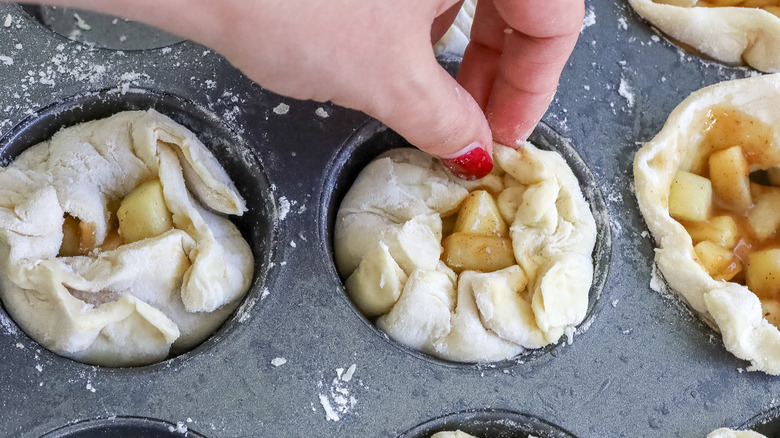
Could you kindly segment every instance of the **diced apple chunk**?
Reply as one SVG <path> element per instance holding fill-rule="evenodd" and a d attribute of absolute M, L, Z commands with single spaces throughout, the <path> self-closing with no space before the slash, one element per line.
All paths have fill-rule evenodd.
<path fill-rule="evenodd" d="M 62 230 L 63 232 L 63 239 L 59 251 L 59 256 L 67 257 L 79 255 L 79 250 L 81 238 L 79 225 L 80 221 L 76 218 L 68 214 L 65 214 Z"/>
<path fill-rule="evenodd" d="M 464 200 L 461 205 L 453 231 L 455 233 L 467 233 L 485 235 L 495 235 L 503 237 L 508 236 L 508 227 L 502 216 L 494 199 L 487 191 L 481 190 L 477 190 L 470 193 Z"/>
<path fill-rule="evenodd" d="M 510 239 L 497 236 L 489 236 L 467 233 L 456 233 L 449 236 L 442 242 L 443 250 L 442 259 L 446 265 L 458 273 L 467 270 L 490 272 L 502 269 L 516 264 Z"/>
<path fill-rule="evenodd" d="M 670 187 L 668 206 L 670 215 L 676 219 L 695 221 L 703 221 L 707 219 L 712 202 L 712 188 L 711 183 L 708 179 L 695 174 L 683 171 L 678 171 Z"/>
<path fill-rule="evenodd" d="M 772 186 L 779 187 L 780 187 L 780 166 L 777 166 L 767 169 L 767 174 L 769 182 Z"/>
<path fill-rule="evenodd" d="M 752 205 L 752 200 L 750 191 L 749 166 L 740 146 L 735 146 L 715 152 L 709 158 L 709 176 L 714 194 L 720 198 L 726 205 L 738 211 L 744 211 Z"/>
<path fill-rule="evenodd" d="M 779 298 L 778 293 L 780 290 L 780 249 L 769 249 L 761 251 L 757 251 L 749 255 L 746 272 L 746 286 L 761 299 L 774 299 Z"/>
<path fill-rule="evenodd" d="M 125 242 L 129 243 L 160 235 L 173 228 L 172 216 L 164 201 L 162 185 L 159 180 L 150 180 L 137 187 L 123 199 L 117 212 L 119 224 L 119 232 Z"/>
<path fill-rule="evenodd" d="M 770 237 L 776 233 L 780 224 L 780 190 L 773 189 L 765 192 L 756 200 L 755 204 L 748 214 L 748 221 L 751 226 L 756 237 L 760 240 L 764 240 Z"/>
<path fill-rule="evenodd" d="M 711 277 L 716 280 L 722 280 L 729 281 L 738 273 L 742 270 L 742 264 L 738 258 L 729 250 L 709 241 L 701 241 L 694 248 L 700 262 Z"/>
<path fill-rule="evenodd" d="M 739 233 L 736 221 L 731 216 L 724 215 L 713 217 L 707 221 L 703 222 L 694 222 L 686 223 L 685 227 L 692 239 L 696 242 L 709 241 L 727 249 L 733 249 L 737 244 L 739 240 Z"/>
<path fill-rule="evenodd" d="M 771 324 L 775 325 L 776 327 L 780 327 L 780 301 L 775 300 L 763 299 L 761 302 L 762 309 L 765 319 Z"/>

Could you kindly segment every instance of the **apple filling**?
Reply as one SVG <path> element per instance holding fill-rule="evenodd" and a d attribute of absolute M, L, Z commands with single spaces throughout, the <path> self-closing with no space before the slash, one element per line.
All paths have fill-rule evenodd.
<path fill-rule="evenodd" d="M 768 145 L 773 144 L 772 128 L 761 121 L 729 107 L 713 107 L 708 110 L 705 119 L 705 135 L 689 171 L 678 171 L 670 187 L 668 202 L 669 214 L 683 225 L 691 237 L 696 258 L 713 279 L 736 282 L 747 286 L 761 301 L 766 319 L 776 326 L 780 325 L 780 192 L 780 154 Z M 765 169 L 763 174 L 755 173 L 751 176 L 751 170 Z"/>
<path fill-rule="evenodd" d="M 443 218 L 443 233 L 445 237 L 442 243 L 443 250 L 441 260 L 457 273 L 467 270 L 486 272 L 493 272 L 516 264 L 512 246 L 509 236 L 509 228 L 501 215 L 495 200 L 490 193 L 484 190 L 477 190 L 470 193 L 462 202 L 457 213 Z"/>
<path fill-rule="evenodd" d="M 95 225 L 66 213 L 63 222 L 63 240 L 58 255 L 64 257 L 86 255 L 97 249 L 101 251 L 113 250 L 126 243 L 136 242 L 144 239 L 158 236 L 174 228 L 172 215 L 165 203 L 162 185 L 159 179 L 153 179 L 140 184 L 119 202 L 117 208 L 110 208 L 117 203 L 109 203 L 109 210 L 110 217 L 107 234 L 102 243 L 98 244 Z"/>

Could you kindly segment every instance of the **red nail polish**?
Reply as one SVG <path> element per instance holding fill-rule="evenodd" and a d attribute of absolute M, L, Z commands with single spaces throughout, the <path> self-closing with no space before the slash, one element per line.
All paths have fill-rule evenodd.
<path fill-rule="evenodd" d="M 489 174 L 493 167 L 493 163 L 492 158 L 486 150 L 478 145 L 474 147 L 471 146 L 466 148 L 464 153 L 452 158 L 442 158 L 442 163 L 454 174 L 458 177 L 465 180 L 474 180 L 482 178 Z"/>

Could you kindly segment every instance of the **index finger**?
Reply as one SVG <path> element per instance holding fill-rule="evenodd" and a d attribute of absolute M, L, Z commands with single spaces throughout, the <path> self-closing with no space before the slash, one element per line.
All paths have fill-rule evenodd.
<path fill-rule="evenodd" d="M 484 0 L 478 3 L 471 35 L 472 39 L 467 50 L 457 79 L 474 97 L 485 112 L 492 129 L 495 140 L 507 145 L 515 146 L 529 135 L 546 110 L 554 95 L 560 75 L 579 35 L 584 13 L 584 2 L 580 0 Z"/>

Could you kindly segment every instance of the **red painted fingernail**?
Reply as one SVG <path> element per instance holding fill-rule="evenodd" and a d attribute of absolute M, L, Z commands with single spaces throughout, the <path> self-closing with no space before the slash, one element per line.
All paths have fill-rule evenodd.
<path fill-rule="evenodd" d="M 482 178 L 489 174 L 493 167 L 493 160 L 489 153 L 476 141 L 454 155 L 440 157 L 442 162 L 453 174 L 462 179 L 469 180 L 474 180 Z"/>

